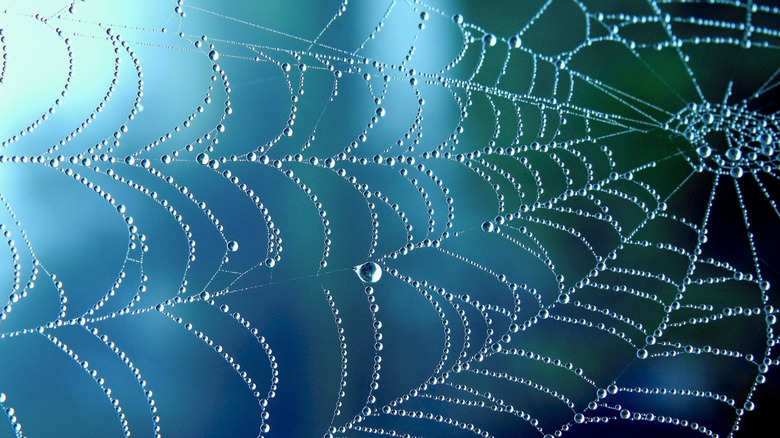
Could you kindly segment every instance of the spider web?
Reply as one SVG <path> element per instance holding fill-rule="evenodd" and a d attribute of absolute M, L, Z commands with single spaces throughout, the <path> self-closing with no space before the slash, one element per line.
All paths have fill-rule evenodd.
<path fill-rule="evenodd" d="M 0 436 L 528 436 L 743 436 L 771 415 L 777 361 L 773 294 L 778 274 L 778 104 L 780 7 L 768 1 L 568 1 L 490 2 L 490 6 L 414 0 L 317 2 L 135 2 L 128 4 L 0 1 L 0 155 L 0 226 L 7 248 L 0 279 L 10 292 L 0 317 L 0 401 L 8 420 Z"/>

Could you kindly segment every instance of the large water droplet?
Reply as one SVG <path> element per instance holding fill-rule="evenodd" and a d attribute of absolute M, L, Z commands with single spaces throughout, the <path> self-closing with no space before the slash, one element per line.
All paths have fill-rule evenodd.
<path fill-rule="evenodd" d="M 354 267 L 353 269 L 358 276 L 363 282 L 368 283 L 375 283 L 379 281 L 382 275 L 382 269 L 377 263 L 373 262 L 368 262 Z"/>
<path fill-rule="evenodd" d="M 741 150 L 737 147 L 733 147 L 728 149 L 726 153 L 726 157 L 730 160 L 735 161 L 739 160 L 742 156 L 742 154 Z"/>

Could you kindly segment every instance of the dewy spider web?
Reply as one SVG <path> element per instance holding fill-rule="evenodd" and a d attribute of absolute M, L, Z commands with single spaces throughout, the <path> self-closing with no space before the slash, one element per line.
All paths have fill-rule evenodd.
<path fill-rule="evenodd" d="M 771 413 L 777 358 L 773 294 L 778 274 L 778 110 L 780 7 L 767 1 L 643 1 L 567 0 L 466 4 L 414 0 L 277 2 L 142 1 L 116 2 L 3 1 L 0 84 L 0 225 L 8 248 L 0 277 L 10 295 L 0 314 L 0 401 L 8 420 L 0 436 L 417 436 L 738 436 Z"/>

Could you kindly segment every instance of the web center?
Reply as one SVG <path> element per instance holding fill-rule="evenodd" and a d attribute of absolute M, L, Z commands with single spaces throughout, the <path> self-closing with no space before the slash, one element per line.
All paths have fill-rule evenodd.
<path fill-rule="evenodd" d="M 716 173 L 729 174 L 737 179 L 747 172 L 770 171 L 777 168 L 780 163 L 780 127 L 778 118 L 773 115 L 767 115 L 746 109 L 744 106 L 705 103 L 701 105 L 690 104 L 676 114 L 669 124 L 670 129 L 679 133 L 689 142 L 694 152 L 688 159 L 699 171 L 708 170 Z"/>

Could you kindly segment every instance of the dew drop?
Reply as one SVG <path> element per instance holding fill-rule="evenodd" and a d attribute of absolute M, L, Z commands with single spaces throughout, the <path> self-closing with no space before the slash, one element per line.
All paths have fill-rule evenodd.
<path fill-rule="evenodd" d="M 742 154 L 741 150 L 737 147 L 733 147 L 728 149 L 726 153 L 726 157 L 730 160 L 735 161 L 739 161 L 742 156 Z"/>
<path fill-rule="evenodd" d="M 219 59 L 220 55 L 216 50 L 213 50 L 209 52 L 209 57 L 212 61 L 216 61 Z"/>
<path fill-rule="evenodd" d="M 232 252 L 236 252 L 239 248 L 239 246 L 238 242 L 234 241 L 230 241 L 227 246 L 228 250 Z"/>
<path fill-rule="evenodd" d="M 382 275 L 382 269 L 377 263 L 373 262 L 368 262 L 354 267 L 353 269 L 357 275 L 363 282 L 368 283 L 375 283 L 379 281 Z"/>
<path fill-rule="evenodd" d="M 495 225 L 493 222 L 487 221 L 485 223 L 484 221 L 481 227 L 483 231 L 488 232 L 494 232 L 495 230 Z"/>

